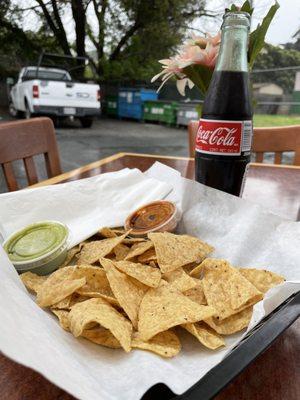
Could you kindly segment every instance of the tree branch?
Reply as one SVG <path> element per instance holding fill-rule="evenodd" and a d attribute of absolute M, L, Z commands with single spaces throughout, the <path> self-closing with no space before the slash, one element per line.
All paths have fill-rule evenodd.
<path fill-rule="evenodd" d="M 93 2 L 94 11 L 97 18 L 98 24 L 98 43 L 97 47 L 99 60 L 103 57 L 104 53 L 105 37 L 105 16 L 106 10 L 108 6 L 108 0 L 102 0 L 102 4 L 100 12 L 99 9 L 99 5 L 100 5 L 96 0 L 92 0 Z"/>
<path fill-rule="evenodd" d="M 39 5 L 41 8 L 47 23 L 52 31 L 65 54 L 70 55 L 71 55 L 70 47 L 69 46 L 66 35 L 65 31 L 62 24 L 62 30 L 57 27 L 54 22 L 43 0 L 36 0 L 36 1 Z M 53 9 L 55 15 L 55 8 L 58 12 L 55 2 L 55 0 L 51 0 L 52 7 L 54 2 L 54 7 Z M 59 18 L 60 22 L 61 22 L 60 16 Z"/>
<path fill-rule="evenodd" d="M 89 24 L 87 22 L 86 24 L 86 31 L 87 35 L 95 47 L 98 52 L 99 49 L 98 48 L 99 44 L 96 39 L 93 33 Z"/>
<path fill-rule="evenodd" d="M 117 59 L 118 55 L 119 55 L 122 48 L 126 43 L 129 39 L 129 38 L 133 36 L 134 34 L 141 26 L 137 21 L 125 34 L 121 39 L 118 44 L 109 57 L 110 61 Z"/>
<path fill-rule="evenodd" d="M 84 7 L 82 0 L 71 0 L 71 2 L 72 14 L 75 22 L 76 44 L 76 51 L 78 56 L 85 56 L 85 27 L 86 17 Z"/>
<path fill-rule="evenodd" d="M 51 0 L 53 11 L 54 17 L 58 27 L 58 30 L 61 43 L 62 42 L 65 49 L 64 51 L 68 53 L 65 54 L 71 55 L 70 47 L 68 42 L 66 32 L 65 30 L 61 19 L 59 13 L 57 6 L 57 1 L 55 0 Z"/>

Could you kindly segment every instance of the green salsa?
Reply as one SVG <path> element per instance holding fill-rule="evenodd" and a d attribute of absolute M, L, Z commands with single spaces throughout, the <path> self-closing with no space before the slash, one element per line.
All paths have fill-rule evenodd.
<path fill-rule="evenodd" d="M 38 258 L 51 252 L 61 245 L 65 240 L 67 238 L 68 232 L 64 225 L 54 222 L 47 222 L 49 221 L 32 224 L 17 232 L 5 243 L 4 248 L 12 262 L 33 260 Z"/>

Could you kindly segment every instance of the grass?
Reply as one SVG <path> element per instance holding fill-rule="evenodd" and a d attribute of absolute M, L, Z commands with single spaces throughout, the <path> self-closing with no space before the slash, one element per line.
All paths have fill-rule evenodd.
<path fill-rule="evenodd" d="M 254 115 L 254 126 L 257 127 L 264 127 L 279 126 L 296 125 L 300 125 L 300 115 L 273 115 L 258 114 Z"/>

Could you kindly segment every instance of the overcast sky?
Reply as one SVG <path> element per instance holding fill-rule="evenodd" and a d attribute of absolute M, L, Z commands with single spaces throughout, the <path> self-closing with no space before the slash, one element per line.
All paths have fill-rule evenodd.
<path fill-rule="evenodd" d="M 297 31 L 300 27 L 300 0 L 279 0 L 280 7 L 268 32 L 267 37 L 267 41 L 271 43 L 276 44 L 285 43 L 291 40 L 292 37 Z M 258 2 L 262 0 L 255 0 Z"/>
<path fill-rule="evenodd" d="M 275 45 L 285 43 L 293 40 L 292 37 L 300 27 L 300 0 L 278 0 L 280 7 L 269 29 L 266 41 Z M 253 17 L 253 26 L 257 25 L 261 20 L 275 0 L 252 0 L 256 11 Z M 243 0 L 206 0 L 206 9 L 222 14 L 226 5 L 228 6 L 234 2 L 235 4 L 240 5 L 245 1 Z M 221 21 L 218 23 L 215 19 L 207 18 L 201 18 L 193 23 L 193 27 L 212 33 L 218 31 Z M 74 40 L 74 31 L 72 17 L 67 13 L 64 19 L 64 24 L 69 36 Z M 26 29 L 33 29 L 32 25 L 37 23 L 36 18 L 32 15 L 25 16 L 23 23 L 23 27 Z M 17 3 L 23 6 L 27 6 L 35 4 L 35 0 L 13 0 Z"/>
<path fill-rule="evenodd" d="M 292 41 L 292 37 L 300 27 L 300 0 L 278 0 L 280 7 L 274 18 L 267 34 L 266 41 L 272 44 L 280 44 Z M 270 6 L 274 4 L 274 0 L 252 0 L 255 8 L 255 12 L 253 16 L 253 26 L 257 25 L 257 24 L 267 12 Z M 244 0 L 230 0 L 226 1 L 222 0 L 206 0 L 206 9 L 213 11 L 220 11 L 221 13 L 224 8 L 224 3 L 230 4 L 234 3 L 238 5 L 243 4 Z M 217 24 L 208 19 L 203 22 L 201 18 L 194 26 L 209 31 L 215 31 L 220 27 L 215 25 Z"/>

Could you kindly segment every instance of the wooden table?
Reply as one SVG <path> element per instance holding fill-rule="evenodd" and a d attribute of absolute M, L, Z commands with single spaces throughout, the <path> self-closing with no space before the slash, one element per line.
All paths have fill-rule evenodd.
<path fill-rule="evenodd" d="M 300 381 L 299 377 L 300 365 L 299 349 L 300 345 L 300 321 L 298 320 L 277 339 L 273 345 L 262 354 L 249 366 L 227 387 L 217 396 L 215 400 L 300 400 Z M 246 181 L 243 197 L 260 204 L 280 215 L 293 220 L 300 220 L 299 206 L 300 200 L 300 167 L 284 166 L 272 166 L 260 164 L 251 164 Z M 39 374 L 12 361 L 0 354 L 0 400 L 75 400 L 72 396 L 52 384 Z M 129 153 L 120 153 L 35 185 L 34 187 L 70 181 L 96 175 L 101 173 L 119 170 L 125 167 L 138 168 L 143 171 L 147 170 L 156 160 L 180 171 L 182 175 L 188 178 L 193 178 L 194 163 L 192 159 L 133 154 Z"/>

